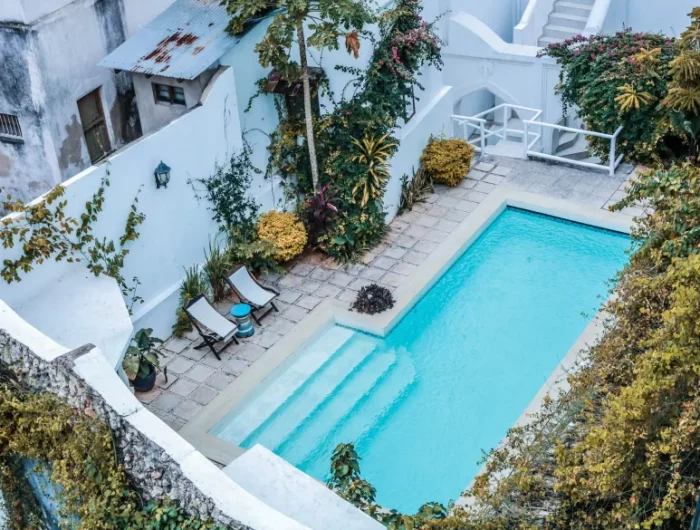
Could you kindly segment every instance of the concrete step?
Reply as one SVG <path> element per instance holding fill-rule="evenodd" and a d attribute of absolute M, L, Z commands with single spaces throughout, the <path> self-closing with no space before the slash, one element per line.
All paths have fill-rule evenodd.
<path fill-rule="evenodd" d="M 585 160 L 591 157 L 589 150 L 588 143 L 584 135 L 578 134 L 575 142 L 568 148 L 557 150 L 556 155 L 575 160 Z"/>
<path fill-rule="evenodd" d="M 554 13 L 567 14 L 582 17 L 588 20 L 592 9 L 592 5 L 588 5 L 572 1 L 559 1 L 554 4 Z"/>
<path fill-rule="evenodd" d="M 545 36 L 538 38 L 538 45 L 541 47 L 546 47 L 550 45 L 551 44 L 558 43 L 564 40 L 564 39 L 552 37 L 543 37 Z"/>
<path fill-rule="evenodd" d="M 504 156 L 514 158 L 522 158 L 523 148 L 522 142 L 505 141 L 501 141 L 495 145 L 490 145 L 486 147 L 486 154 L 497 156 Z"/>
<path fill-rule="evenodd" d="M 559 39 L 565 40 L 574 36 L 578 34 L 578 32 L 569 27 L 554 25 L 549 23 L 545 25 L 543 37 L 553 37 Z"/>
<path fill-rule="evenodd" d="M 580 134 L 571 132 L 562 132 L 559 137 L 559 142 L 556 151 L 558 153 L 574 146 L 578 140 Z"/>
<path fill-rule="evenodd" d="M 362 334 L 355 334 L 352 339 L 343 345 L 342 349 L 335 353 L 329 362 L 277 409 L 273 415 L 244 441 L 242 445 L 247 446 L 251 443 L 258 443 L 271 450 L 275 449 L 319 407 L 329 399 L 333 392 L 345 382 L 357 367 L 376 349 L 382 345 L 378 339 Z"/>
<path fill-rule="evenodd" d="M 582 17 L 580 16 L 554 12 L 549 15 L 549 23 L 553 25 L 572 28 L 576 33 L 580 33 L 586 26 L 587 22 L 587 17 Z"/>
<path fill-rule="evenodd" d="M 408 351 L 404 348 L 400 348 L 396 351 L 397 361 L 366 397 L 353 408 L 342 422 L 322 440 L 320 444 L 304 457 L 299 466 L 314 476 L 323 476 L 328 470 L 328 464 L 330 456 L 338 444 L 352 442 L 357 447 L 361 440 L 374 431 L 375 425 L 398 404 L 416 381 L 416 371 Z"/>
<path fill-rule="evenodd" d="M 385 530 L 385 527 L 337 495 L 320 482 L 300 471 L 284 460 L 260 445 L 256 445 L 223 469 L 224 473 L 248 492 L 271 507 L 313 530 Z"/>
<path fill-rule="evenodd" d="M 330 363 L 335 353 L 339 351 L 355 336 L 355 332 L 346 328 L 334 327 L 320 337 L 293 358 L 285 370 L 275 377 L 274 384 L 260 386 L 260 390 L 253 393 L 247 400 L 244 406 L 234 409 L 214 430 L 215 435 L 234 444 L 239 445 L 253 432 L 259 428 L 267 420 L 308 381 L 312 379 L 314 375 Z"/>
<path fill-rule="evenodd" d="M 376 352 L 363 363 L 347 381 L 341 386 L 320 406 L 309 416 L 281 443 L 273 451 L 286 460 L 296 464 L 303 460 L 307 452 L 320 445 L 333 429 L 340 424 L 362 399 L 371 393 L 378 383 L 392 368 L 396 361 L 396 355 L 394 351 Z"/>

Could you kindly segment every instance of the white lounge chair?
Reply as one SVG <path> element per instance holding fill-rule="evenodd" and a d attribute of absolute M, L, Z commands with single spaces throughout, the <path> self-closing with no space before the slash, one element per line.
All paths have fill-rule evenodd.
<path fill-rule="evenodd" d="M 209 347 L 217 358 L 221 360 L 219 353 L 232 341 L 238 343 L 236 336 L 238 329 L 237 325 L 220 314 L 211 304 L 203 294 L 191 300 L 184 309 L 186 313 L 202 338 L 204 342 L 194 349 L 201 349 L 205 347 Z M 216 350 L 215 345 L 221 342 L 223 345 L 219 351 Z"/>
<path fill-rule="evenodd" d="M 251 314 L 256 323 L 260 326 L 260 320 L 272 311 L 279 312 L 273 301 L 280 294 L 274 289 L 262 286 L 250 273 L 245 266 L 239 266 L 227 278 L 229 284 L 234 292 L 242 302 L 249 304 L 253 310 Z M 260 315 L 256 316 L 254 312 L 262 309 L 269 303 L 270 307 L 267 311 Z"/>

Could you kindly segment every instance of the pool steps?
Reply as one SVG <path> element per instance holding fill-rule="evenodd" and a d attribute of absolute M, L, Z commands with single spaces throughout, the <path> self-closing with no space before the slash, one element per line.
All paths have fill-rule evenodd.
<path fill-rule="evenodd" d="M 301 385 L 297 387 L 287 400 L 257 429 L 252 432 L 242 443 L 242 447 L 249 447 L 253 441 L 271 449 L 276 447 L 308 417 L 334 392 L 373 351 L 381 345 L 381 340 L 362 334 L 355 334 L 352 340 L 346 341 L 340 350 L 336 351 L 326 363 Z"/>
<path fill-rule="evenodd" d="M 354 331 L 344 328 L 336 327 L 325 333 L 317 340 L 312 343 L 301 355 L 293 357 L 286 369 L 279 371 L 279 376 L 274 380 L 274 384 L 265 385 L 264 392 L 262 386 L 245 401 L 228 415 L 226 420 L 221 422 L 219 426 L 212 430 L 213 434 L 234 444 L 239 445 L 253 432 L 262 426 L 302 385 L 327 364 L 340 349 L 355 335 Z"/>
<path fill-rule="evenodd" d="M 337 424 L 351 412 L 362 398 L 372 391 L 387 372 L 393 367 L 397 360 L 396 354 L 392 351 L 376 352 L 369 357 L 335 389 L 326 398 L 314 411 L 299 422 L 301 418 L 297 417 L 298 427 L 291 432 L 275 447 L 267 447 L 290 462 L 295 463 L 301 462 L 305 455 L 305 448 L 318 446 L 321 441 L 332 431 Z"/>
<path fill-rule="evenodd" d="M 337 445 L 341 443 L 353 443 L 357 446 L 367 436 L 373 431 L 375 425 L 399 403 L 402 398 L 416 381 L 416 371 L 409 353 L 404 347 L 395 350 L 396 362 L 377 381 L 371 390 L 362 397 L 343 418 L 337 418 L 335 427 L 319 440 L 318 444 L 304 456 L 300 457 L 294 456 L 295 460 L 291 460 L 289 453 L 281 455 L 291 461 L 297 462 L 299 467 L 314 476 L 322 476 L 326 471 L 330 456 Z M 312 464 L 323 465 L 325 469 L 306 469 Z M 319 459 L 317 455 L 327 455 L 328 458 Z"/>

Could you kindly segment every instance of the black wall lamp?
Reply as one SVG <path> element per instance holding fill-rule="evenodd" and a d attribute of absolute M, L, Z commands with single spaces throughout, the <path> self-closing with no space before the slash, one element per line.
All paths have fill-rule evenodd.
<path fill-rule="evenodd" d="M 155 170 L 154 173 L 157 189 L 161 187 L 167 188 L 167 186 L 170 180 L 170 176 L 171 168 L 161 161 Z"/>

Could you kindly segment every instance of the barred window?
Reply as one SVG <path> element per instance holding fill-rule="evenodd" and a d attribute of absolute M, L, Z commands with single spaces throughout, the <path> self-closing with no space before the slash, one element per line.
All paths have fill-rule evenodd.
<path fill-rule="evenodd" d="M 186 104 L 185 96 L 183 87 L 179 87 L 157 83 L 153 83 L 154 96 L 157 102 L 168 103 L 172 105 L 178 105 L 185 106 Z"/>
<path fill-rule="evenodd" d="M 11 141 L 16 141 L 23 142 L 23 136 L 21 127 L 19 117 L 15 115 L 0 113 L 0 140 Z"/>

